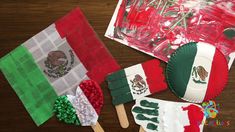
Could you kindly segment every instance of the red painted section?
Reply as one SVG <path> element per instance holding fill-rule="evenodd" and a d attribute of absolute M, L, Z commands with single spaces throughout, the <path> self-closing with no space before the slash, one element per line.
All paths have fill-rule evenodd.
<path fill-rule="evenodd" d="M 164 76 L 162 67 L 160 65 L 160 61 L 155 59 L 154 59 L 150 61 L 148 61 L 142 64 L 142 66 L 144 70 L 146 77 L 147 82 L 149 86 L 150 92 L 153 93 L 159 92 L 167 89 L 167 85 L 165 81 L 165 76 Z"/>
<path fill-rule="evenodd" d="M 190 105 L 186 107 L 182 107 L 183 111 L 188 111 L 188 116 L 190 124 L 189 126 L 184 126 L 184 130 L 185 128 L 184 132 L 200 132 L 200 128 L 199 127 L 203 120 L 204 116 L 204 114 L 202 108 L 201 108 L 197 106 L 192 104 L 193 105 Z"/>
<path fill-rule="evenodd" d="M 150 21 L 150 18 L 153 16 L 151 16 L 155 9 L 154 7 L 148 7 L 150 8 L 146 8 L 146 9 L 141 11 L 137 10 L 133 10 L 129 11 L 131 12 L 127 17 L 127 18 L 129 21 L 129 28 L 133 27 L 133 26 L 137 27 L 137 28 L 142 26 L 146 26 L 146 23 Z"/>
<path fill-rule="evenodd" d="M 121 27 L 122 26 L 123 18 L 124 20 L 125 10 L 126 4 L 126 0 L 123 0 L 120 6 L 117 16 L 117 20 L 115 22 L 114 26 L 117 27 Z"/>
<path fill-rule="evenodd" d="M 96 82 L 101 83 L 103 81 L 107 74 L 115 71 L 120 69 L 120 67 L 108 51 L 104 45 L 99 39 L 94 31 L 79 8 L 77 8 L 71 12 L 70 13 L 59 20 L 55 22 L 56 28 L 62 38 L 66 38 L 71 47 L 88 71 L 87 75 L 93 80 L 98 81 Z"/>
<path fill-rule="evenodd" d="M 179 0 L 170 6 L 163 8 L 164 4 L 158 7 L 158 3 L 152 2 L 154 1 L 144 0 L 139 1 L 133 0 L 123 0 L 118 13 L 115 24 L 113 26 L 115 27 L 114 34 L 112 37 L 121 40 L 127 41 L 129 46 L 133 47 L 139 50 L 150 54 L 166 62 L 168 62 L 170 55 L 179 47 L 190 42 L 199 42 L 199 41 L 213 44 L 215 46 L 227 57 L 228 57 L 230 53 L 235 52 L 235 37 L 231 38 L 226 37 L 223 32 L 229 28 L 234 28 L 235 22 L 235 0 L 230 0 L 213 1 L 213 4 L 203 7 L 203 5 L 199 12 L 195 7 L 191 13 L 190 8 L 182 5 L 186 0 Z M 185 19 L 184 19 L 186 23 L 178 21 L 183 17 L 182 12 L 184 14 L 189 13 Z"/>
<path fill-rule="evenodd" d="M 213 98 L 219 94 L 221 93 L 225 86 L 227 82 L 228 78 L 228 67 L 227 62 L 223 54 L 216 49 L 216 51 L 213 60 L 211 69 L 211 73 L 210 74 L 208 86 L 205 97 L 204 96 L 204 101 L 207 101 Z M 217 80 L 219 81 L 214 81 Z"/>

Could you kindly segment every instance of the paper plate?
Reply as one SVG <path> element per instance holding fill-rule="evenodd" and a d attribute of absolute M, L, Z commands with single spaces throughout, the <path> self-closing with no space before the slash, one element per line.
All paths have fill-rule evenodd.
<path fill-rule="evenodd" d="M 191 42 L 179 48 L 172 54 L 167 66 L 166 71 L 167 81 L 170 88 L 176 95 L 184 100 L 191 102 L 200 103 L 212 99 L 221 93 L 225 86 L 227 82 L 228 78 L 228 68 L 226 59 L 222 53 L 212 45 L 207 43 L 201 42 Z"/>

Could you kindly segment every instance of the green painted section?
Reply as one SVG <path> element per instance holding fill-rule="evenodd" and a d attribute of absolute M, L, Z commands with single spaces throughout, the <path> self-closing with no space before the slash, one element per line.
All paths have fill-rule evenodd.
<path fill-rule="evenodd" d="M 140 106 L 135 106 L 132 110 L 132 112 L 136 113 L 135 119 L 141 121 L 143 123 L 147 123 L 147 128 L 144 129 L 156 130 L 157 131 L 158 126 L 155 124 L 159 124 L 159 122 L 158 118 L 159 114 L 158 110 L 159 108 L 158 103 L 147 101 L 149 100 L 141 100 L 140 102 Z"/>
<path fill-rule="evenodd" d="M 119 78 L 119 79 L 114 81 L 108 82 L 109 89 L 112 90 L 121 89 L 119 88 L 123 87 L 129 86 L 127 79 L 128 78 Z"/>
<path fill-rule="evenodd" d="M 223 32 L 226 37 L 230 39 L 233 39 L 231 38 L 235 37 L 235 28 L 231 28 L 229 29 L 228 29 Z"/>
<path fill-rule="evenodd" d="M 158 118 L 157 117 L 151 118 L 149 118 L 145 116 L 142 114 L 137 114 L 136 119 L 141 120 L 147 121 L 145 120 L 151 121 L 155 123 L 159 123 Z"/>
<path fill-rule="evenodd" d="M 129 86 L 129 85 L 126 86 L 118 88 L 120 89 L 110 90 L 111 94 L 112 97 L 121 96 L 124 94 L 129 93 L 131 92 Z"/>
<path fill-rule="evenodd" d="M 132 111 L 136 113 L 143 114 L 151 115 L 158 116 L 159 114 L 157 109 L 145 109 L 137 106 L 135 107 L 134 107 Z"/>
<path fill-rule="evenodd" d="M 154 130 L 159 131 L 157 130 L 158 126 L 152 123 L 148 123 L 147 125 L 147 129 Z"/>
<path fill-rule="evenodd" d="M 131 93 L 129 92 L 130 93 L 121 94 L 123 95 L 113 97 L 112 103 L 115 105 L 123 104 L 128 102 L 133 101 L 133 97 Z"/>
<path fill-rule="evenodd" d="M 111 74 L 107 76 L 106 81 L 111 82 L 112 81 L 119 80 L 121 78 L 126 78 L 126 75 L 124 69 L 120 70 Z"/>
<path fill-rule="evenodd" d="M 141 106 L 152 108 L 159 109 L 158 104 L 159 103 L 150 102 L 146 100 L 141 100 L 140 103 Z"/>
<path fill-rule="evenodd" d="M 130 86 L 129 86 L 125 72 L 124 68 L 123 70 L 121 70 L 117 72 L 110 74 L 107 78 L 108 86 L 110 90 L 111 95 L 113 100 L 112 101 L 114 105 L 123 104 L 129 102 L 133 100 L 133 97 L 131 93 Z"/>
<path fill-rule="evenodd" d="M 166 71 L 166 76 L 169 87 L 176 95 L 180 97 L 184 97 L 184 96 L 187 86 L 189 79 L 190 79 L 191 71 L 193 67 L 194 60 L 197 52 L 197 47 L 196 42 L 191 42 L 179 48 L 172 54 L 167 66 Z"/>
<path fill-rule="evenodd" d="M 57 96 L 55 92 L 43 73 L 36 64 L 32 56 L 25 47 L 21 45 L 5 56 L 0 60 L 0 68 L 3 73 L 18 96 L 21 100 L 27 110 L 34 121 L 38 126 L 42 124 L 46 121 L 51 117 L 53 116 L 53 106 Z"/>

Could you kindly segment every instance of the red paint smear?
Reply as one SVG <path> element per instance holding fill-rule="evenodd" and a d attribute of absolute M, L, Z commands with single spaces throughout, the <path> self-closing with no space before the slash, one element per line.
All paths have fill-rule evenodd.
<path fill-rule="evenodd" d="M 124 20 L 125 10 L 126 4 L 126 0 L 123 0 L 120 6 L 117 16 L 118 19 L 116 21 L 114 25 L 116 27 L 121 27 L 122 26 L 123 18 Z"/>
<path fill-rule="evenodd" d="M 86 96 L 93 107 L 96 111 L 98 115 L 100 114 L 103 104 L 103 95 L 102 91 L 100 87 L 95 81 L 91 80 L 86 80 L 82 82 L 81 81 L 80 85 L 79 85 L 83 92 Z"/>
<path fill-rule="evenodd" d="M 57 30 L 62 38 L 66 38 L 69 44 L 88 71 L 87 75 L 93 80 L 98 81 L 96 82 L 100 83 L 103 81 L 107 74 L 115 71 L 120 69 L 120 67 L 108 51 L 104 45 L 99 39 L 94 31 L 79 8 L 77 8 L 56 22 L 55 23 Z"/>
<path fill-rule="evenodd" d="M 185 128 L 184 132 L 200 132 L 200 128 L 199 127 L 203 120 L 204 116 L 204 114 L 202 108 L 199 107 L 195 105 L 192 104 L 186 107 L 182 107 L 183 111 L 188 111 L 188 116 L 190 124 L 189 126 L 184 126 L 184 130 Z"/>
<path fill-rule="evenodd" d="M 227 7 L 226 4 L 227 0 L 226 2 L 224 1 L 220 1 L 222 2 L 217 2 L 217 4 L 213 5 L 209 8 L 205 10 L 201 10 L 203 11 L 207 11 L 205 13 L 211 16 L 212 18 L 222 22 L 224 25 L 228 25 L 229 24 L 234 25 L 235 23 L 235 15 L 233 14 L 235 11 L 235 1 L 230 1 L 231 5 L 231 8 Z"/>
<path fill-rule="evenodd" d="M 154 60 L 148 61 L 142 64 L 142 66 L 144 70 L 145 74 L 147 78 L 146 80 L 148 84 L 150 91 L 151 94 L 162 91 L 167 89 L 167 85 L 165 81 L 165 76 L 164 76 L 162 67 L 160 65 L 160 61 L 155 59 Z"/>
<path fill-rule="evenodd" d="M 148 8 L 145 10 L 139 11 L 134 8 L 131 8 L 133 9 L 129 12 L 131 12 L 127 17 L 127 18 L 129 21 L 129 28 L 133 27 L 137 27 L 137 28 L 142 26 L 146 26 L 149 21 L 150 21 L 150 17 L 154 11 L 155 8 L 151 7 L 149 8 Z"/>

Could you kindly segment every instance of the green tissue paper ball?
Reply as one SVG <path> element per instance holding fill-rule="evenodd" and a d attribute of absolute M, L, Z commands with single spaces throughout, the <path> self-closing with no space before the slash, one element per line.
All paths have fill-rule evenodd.
<path fill-rule="evenodd" d="M 64 122 L 68 124 L 71 124 L 80 125 L 80 122 L 76 114 L 76 111 L 72 105 L 69 101 L 68 99 L 67 101 L 67 96 L 63 95 L 65 96 L 61 96 L 56 99 L 54 107 L 54 111 L 56 116 L 59 120 Z"/>

